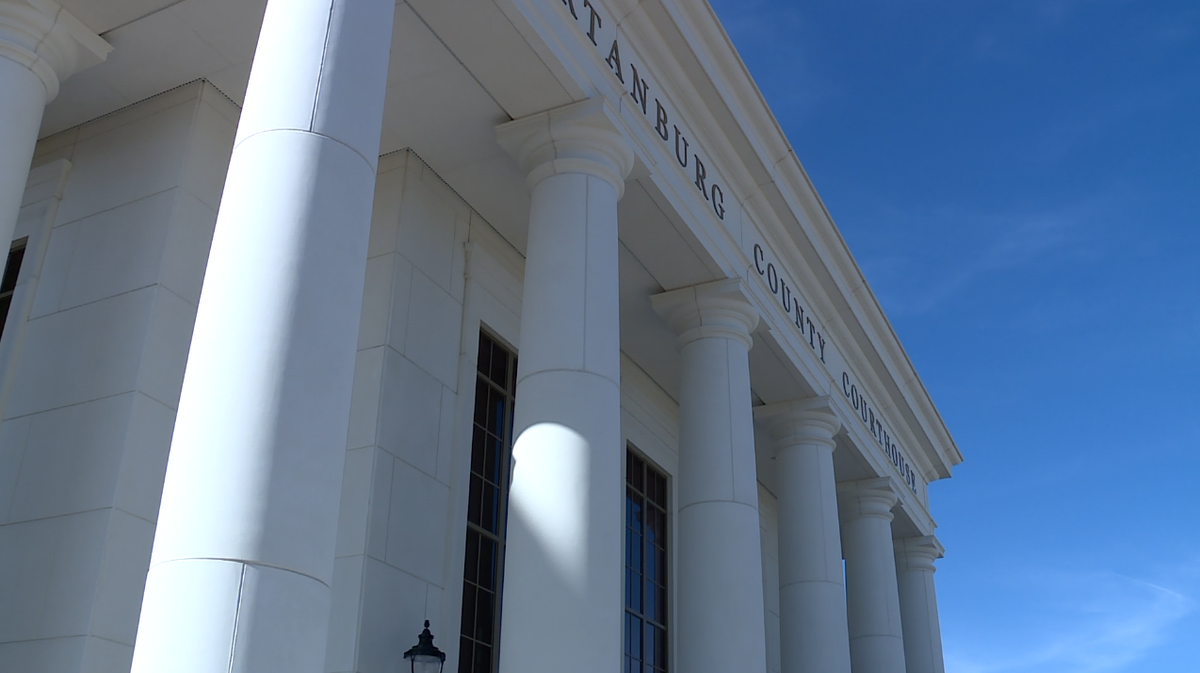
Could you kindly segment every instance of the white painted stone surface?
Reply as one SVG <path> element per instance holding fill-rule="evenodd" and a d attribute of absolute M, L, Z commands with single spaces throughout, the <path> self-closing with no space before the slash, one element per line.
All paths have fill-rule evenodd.
<path fill-rule="evenodd" d="M 0 669 L 128 671 L 179 390 L 195 312 L 204 263 L 216 213 L 202 204 L 219 198 L 220 153 L 228 155 L 234 132 L 232 104 L 208 85 L 195 84 L 39 143 L 34 163 L 39 166 L 72 165 L 52 224 L 42 232 L 19 227 L 17 233 L 31 237 L 21 277 L 28 278 L 24 325 L 11 313 L 2 346 L 9 354 L 2 377 L 10 394 L 0 429 L 0 515 L 0 599 L 11 622 L 0 628 Z M 155 170 L 153 183 L 129 159 L 138 155 Z M 197 166 L 195 157 L 217 155 L 217 159 Z"/>
<path fill-rule="evenodd" d="M 898 500 L 891 479 L 881 478 L 839 484 L 838 507 L 842 522 L 842 538 L 845 561 L 847 610 L 851 661 L 854 673 L 905 673 L 904 638 L 902 628 L 892 537 L 893 508 Z"/>
<path fill-rule="evenodd" d="M 5 325 L 4 338 L 0 340 L 0 391 L 0 419 L 4 418 L 8 400 L 13 390 L 13 378 L 6 373 L 14 370 L 23 345 L 31 308 L 40 283 L 51 231 L 55 222 L 72 163 L 65 159 L 57 159 L 41 165 L 31 171 L 15 230 L 14 240 L 24 240 L 23 262 L 15 285 Z M 8 466 L 0 463 L 0 483 L 16 478 L 19 464 Z"/>
<path fill-rule="evenodd" d="M 233 670 L 320 672 L 325 660 L 346 432 L 349 412 L 393 10 L 391 0 L 272 2 L 267 10 L 221 203 L 176 423 L 134 656 L 133 671 L 210 670 L 216 661 Z"/>
<path fill-rule="evenodd" d="M 729 279 L 653 296 L 654 307 L 680 336 L 677 342 L 682 354 L 682 379 L 680 385 L 679 455 L 677 532 L 680 563 L 677 567 L 677 664 L 680 670 L 715 673 L 732 670 L 765 671 L 767 667 L 761 551 L 748 352 L 752 344 L 751 334 L 759 319 L 740 279 Z"/>
<path fill-rule="evenodd" d="M 615 115 L 600 99 L 576 104 L 497 127 L 498 138 L 526 173 L 532 199 L 524 279 L 508 527 L 499 671 L 511 673 L 567 667 L 582 673 L 609 673 L 621 666 L 622 580 L 621 517 L 623 476 L 620 419 L 617 204 L 633 162 L 632 150 L 613 122 Z"/>
<path fill-rule="evenodd" d="M 462 555 L 448 552 L 463 546 L 463 525 L 452 524 L 452 493 L 466 497 L 453 478 L 454 453 L 468 453 L 459 466 L 469 465 L 470 415 L 456 427 L 460 381 L 460 341 L 471 341 L 471 359 L 478 334 L 462 323 L 464 293 L 463 274 L 464 246 L 473 212 L 415 154 L 406 151 L 381 158 L 372 222 L 342 488 L 332 594 L 332 609 L 325 671 L 391 673 L 401 664 L 399 643 L 415 640 L 423 620 L 429 618 L 440 647 L 454 653 L 459 613 L 443 614 L 447 591 L 460 592 Z M 430 319 L 416 307 L 429 296 L 444 298 L 443 320 Z M 425 344 L 453 351 L 450 355 L 429 350 Z M 436 283 L 425 271 L 434 272 L 443 284 Z M 407 316 L 415 310 L 419 318 L 410 323 Z M 467 377 L 474 386 L 474 366 Z M 473 401 L 473 388 L 465 394 Z"/>
<path fill-rule="evenodd" d="M 894 541 L 901 614 L 903 627 L 906 665 L 908 673 L 945 673 L 943 656 L 934 580 L 934 562 L 944 554 L 939 542 L 932 535 L 898 539 Z"/>
<path fill-rule="evenodd" d="M 768 427 L 776 451 L 775 464 L 778 483 L 779 589 L 782 671 L 789 673 L 808 671 L 826 671 L 830 673 L 849 673 L 851 666 L 836 487 L 833 461 L 834 437 L 841 425 L 827 398 L 813 398 L 756 407 L 755 416 Z"/>
<path fill-rule="evenodd" d="M 716 482 L 684 477 L 697 472 L 679 435 L 699 431 L 666 371 L 677 371 L 669 329 L 655 318 L 647 295 L 744 271 L 755 241 L 801 271 L 820 264 L 837 281 L 867 337 L 845 352 L 873 390 L 895 381 L 902 395 L 875 400 L 932 425 L 906 429 L 947 452 L 922 474 L 946 476 L 957 452 L 885 335 L 881 343 L 868 293 L 856 292 L 856 269 L 842 249 L 820 248 L 818 258 L 796 261 L 788 237 L 826 236 L 833 225 L 786 211 L 813 197 L 752 97 L 730 97 L 736 124 L 732 131 L 704 111 L 671 52 L 687 44 L 723 92 L 738 92 L 736 58 L 725 56 L 710 16 L 667 0 L 686 28 L 679 44 L 663 40 L 643 11 L 621 19 L 625 74 L 652 68 L 650 118 L 629 105 L 629 81 L 619 83 L 581 28 L 589 13 L 579 4 L 516 2 L 501 9 L 465 11 L 465 0 L 398 5 L 384 135 L 390 152 L 379 161 L 359 307 L 330 322 L 358 335 L 347 355 L 345 438 L 328 438 L 330 472 L 341 470 L 325 487 L 328 596 L 253 569 L 196 568 L 189 561 L 155 581 L 195 584 L 196 577 L 216 589 L 180 597 L 201 604 L 234 585 L 328 603 L 328 630 L 292 648 L 293 633 L 263 628 L 261 636 L 330 673 L 394 672 L 425 618 L 448 655 L 447 670 L 456 670 L 475 347 L 482 326 L 514 346 L 539 383 L 523 386 L 524 407 L 579 420 L 589 446 L 612 446 L 581 472 L 587 490 L 528 488 L 529 501 L 559 513 L 574 501 L 573 516 L 542 522 L 584 543 L 557 549 L 595 582 L 557 614 L 546 569 L 509 559 L 517 581 L 537 589 L 509 605 L 506 639 L 527 623 L 526 642 L 554 643 L 554 659 L 586 660 L 606 673 L 620 668 L 620 457 L 628 440 L 670 476 L 672 669 L 737 657 L 733 670 L 789 671 L 785 650 L 811 637 L 786 637 L 787 606 L 796 604 L 797 539 L 823 541 L 801 548 L 799 558 L 820 557 L 831 585 L 829 506 L 820 525 L 796 522 L 794 498 L 812 496 L 813 469 L 787 470 L 788 461 L 763 459 L 777 473 L 699 471 L 735 483 L 722 514 L 701 513 L 695 493 Z M 208 84 L 174 87 L 205 75 L 242 100 L 263 2 L 201 0 L 158 8 L 149 0 L 71 0 L 89 26 L 119 47 L 106 63 L 74 77 L 46 115 L 48 128 L 62 132 L 39 140 L 15 236 L 31 236 L 14 308 L 25 311 L 0 342 L 0 670 L 127 671 L 184 367 L 239 110 Z M 608 225 L 624 184 L 624 156 L 585 169 L 550 160 L 535 189 L 554 187 L 537 218 L 543 235 L 525 229 L 529 197 L 519 186 L 523 172 L 496 146 L 492 128 L 508 115 L 520 116 L 585 95 L 621 106 L 622 131 L 633 140 L 637 197 L 621 201 L 621 241 Z M 722 223 L 658 139 L 653 98 L 660 96 L 723 183 L 730 217 Z M 940 656 L 931 574 L 895 556 L 900 612 L 909 671 L 915 645 Z M 759 334 L 780 347 L 782 371 L 754 371 L 756 390 L 763 398 L 778 388 L 780 377 L 823 388 L 810 344 L 796 340 L 787 317 Z M 752 380 L 728 369 L 725 406 L 699 420 L 746 431 Z M 297 57 L 275 61 L 301 71 L 325 45 L 290 17 L 286 38 L 263 44 L 264 55 L 281 43 Z M 636 306 L 660 343 L 618 342 L 616 302 Z M 279 76 L 267 83 L 283 117 L 301 128 L 315 111 Z M 711 586 L 696 578 L 724 563 L 736 584 L 720 594 L 719 609 L 708 611 L 734 625 L 700 624 L 696 607 L 719 605 Z M 747 133 L 765 163 L 739 167 L 720 133 Z M 372 163 L 370 125 L 343 125 L 346 152 Z M 923 494 L 900 504 L 896 515 L 930 533 Z M 793 277 L 820 314 L 822 295 L 835 291 L 802 274 Z M 866 456 L 878 450 L 860 428 L 838 440 Z M 378 43 L 360 38 L 383 24 L 357 23 L 348 54 Z M 48 0 L 0 0 L 0 14 L 14 7 L 50 8 Z M 37 96 L 0 97 L 0 119 Z M 631 261 L 640 295 L 616 294 Z M 0 56 L 0 95 L 20 89 Z M 693 349 L 694 360 L 729 361 L 730 351 Z M 554 481 L 579 465 L 542 460 Z M 317 122 L 339 127 L 339 112 L 315 108 Z M 331 98 L 365 102 L 332 80 Z M 606 153 L 604 136 L 583 134 L 591 152 Z M 800 450 L 825 474 L 823 448 Z M 581 200 L 571 193 L 607 193 L 580 213 Z M 164 93 L 76 127 L 66 128 L 152 94 Z M 300 164 L 272 163 L 261 175 L 280 175 Z M 886 367 L 871 371 L 859 355 L 879 355 Z M 206 646 L 185 658 L 198 666 L 212 653 Z M 896 639 L 892 624 L 861 632 Z M 779 301 L 758 288 L 760 309 Z M 7 134 L 0 123 L 0 144 L 33 135 Z M 587 233 L 561 223 L 586 219 Z"/>
<path fill-rule="evenodd" d="M 767 660 L 767 671 L 777 673 L 782 670 L 781 655 L 779 539 L 778 512 L 778 499 L 759 482 L 759 502 L 760 534 L 762 541 L 763 585 L 765 617 Z"/>
<path fill-rule="evenodd" d="M 103 61 L 112 47 L 52 0 L 0 0 L 0 241 L 12 240 L 15 226 L 45 105 L 57 96 L 60 82 L 79 71 Z"/>

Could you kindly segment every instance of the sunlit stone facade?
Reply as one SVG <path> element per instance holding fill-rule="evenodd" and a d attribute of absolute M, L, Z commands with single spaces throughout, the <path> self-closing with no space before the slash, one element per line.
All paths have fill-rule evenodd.
<path fill-rule="evenodd" d="M 65 0 L 0 0 L 0 233 L 13 242 L 0 298 L 8 310 L 0 337 L 0 670 L 81 672 L 246 671 L 381 673 L 408 670 L 403 657 L 427 619 L 450 672 L 929 673 L 943 671 L 932 567 L 941 553 L 927 487 L 962 458 L 836 228 L 708 5 L 681 0 Z"/>

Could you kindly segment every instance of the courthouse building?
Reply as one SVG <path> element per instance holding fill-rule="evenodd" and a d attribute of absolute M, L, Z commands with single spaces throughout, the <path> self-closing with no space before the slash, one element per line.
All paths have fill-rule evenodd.
<path fill-rule="evenodd" d="M 0 672 L 400 672 L 426 620 L 449 670 L 464 673 L 932 673 L 944 670 L 932 570 L 941 555 L 927 485 L 948 476 L 962 457 L 851 254 L 715 15 L 701 0 L 213 0 L 0 0 L 0 235 L 10 240 L 0 305 Z"/>

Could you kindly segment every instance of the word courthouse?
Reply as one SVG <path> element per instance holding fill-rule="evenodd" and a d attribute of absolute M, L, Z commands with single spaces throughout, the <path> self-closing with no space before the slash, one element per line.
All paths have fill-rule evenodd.
<path fill-rule="evenodd" d="M 933 569 L 941 555 L 928 488 L 963 459 L 858 267 L 708 4 L 688 0 L 0 0 L 0 233 L 8 243 L 0 306 L 0 671 L 391 673 L 429 667 L 465 673 L 939 673 L 944 670 Z"/>

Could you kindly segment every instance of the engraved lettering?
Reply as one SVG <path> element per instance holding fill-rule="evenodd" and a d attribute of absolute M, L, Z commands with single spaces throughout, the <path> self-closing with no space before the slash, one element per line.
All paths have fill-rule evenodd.
<path fill-rule="evenodd" d="M 635 103 L 640 103 L 644 114 L 647 114 L 647 100 L 646 93 L 648 86 L 645 80 L 640 78 L 636 67 L 631 63 L 631 68 L 633 79 L 631 93 L 633 99 Z"/>
<path fill-rule="evenodd" d="M 619 81 L 624 82 L 624 80 L 619 50 L 618 41 L 614 39 L 608 56 L 606 61 L 614 71 Z M 636 79 L 636 68 L 633 73 Z"/>
<path fill-rule="evenodd" d="M 707 201 L 709 198 L 708 193 L 704 184 L 704 181 L 706 177 L 706 170 L 703 164 L 700 160 L 698 156 L 694 155 L 696 167 L 696 176 L 695 183 Z"/>
<path fill-rule="evenodd" d="M 595 32 L 598 27 L 602 27 L 602 21 L 599 15 L 591 4 L 589 0 L 584 0 L 583 5 L 584 7 L 589 9 L 590 13 L 590 23 L 587 35 L 593 45 L 598 46 L 596 41 Z"/>
<path fill-rule="evenodd" d="M 680 166 L 686 168 L 688 164 L 688 150 L 689 144 L 687 139 L 682 136 L 678 126 L 673 126 L 674 130 L 675 144 L 675 150 L 677 161 L 679 162 Z M 683 143 L 682 155 L 680 149 L 680 144 L 681 138 Z"/>

